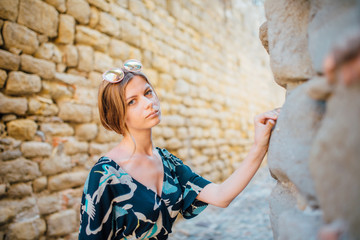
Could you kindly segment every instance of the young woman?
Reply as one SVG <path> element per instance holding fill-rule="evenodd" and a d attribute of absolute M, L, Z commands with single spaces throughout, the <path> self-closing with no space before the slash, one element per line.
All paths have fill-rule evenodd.
<path fill-rule="evenodd" d="M 98 103 L 101 122 L 106 129 L 114 131 L 124 136 L 121 142 L 102 157 L 98 161 L 91 170 L 84 186 L 81 208 L 79 239 L 167 239 L 177 215 L 181 213 L 185 219 L 197 216 L 209 203 L 221 207 L 227 207 L 234 198 L 244 189 L 259 167 L 267 151 L 269 138 L 278 114 L 277 110 L 258 115 L 255 119 L 255 141 L 250 152 L 239 169 L 221 184 L 212 183 L 195 173 L 179 159 L 167 151 L 153 146 L 151 129 L 161 121 L 161 112 L 159 100 L 151 84 L 141 71 L 141 63 L 136 60 L 128 60 L 122 68 L 109 70 L 103 74 L 103 81 L 99 87 Z"/>

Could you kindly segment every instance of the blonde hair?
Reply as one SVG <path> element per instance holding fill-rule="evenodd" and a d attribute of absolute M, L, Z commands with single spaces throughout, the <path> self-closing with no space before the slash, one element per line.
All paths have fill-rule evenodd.
<path fill-rule="evenodd" d="M 126 111 L 127 107 L 125 96 L 125 89 L 127 85 L 134 76 L 140 76 L 153 88 L 151 84 L 148 80 L 146 76 L 141 72 L 132 72 L 122 69 L 125 74 L 123 80 L 117 83 L 111 83 L 107 81 L 103 80 L 99 87 L 98 96 L 98 106 L 101 124 L 103 125 L 105 129 L 114 131 L 119 134 L 124 135 L 129 132 L 127 126 L 125 122 Z M 156 95 L 154 88 L 153 90 Z"/>

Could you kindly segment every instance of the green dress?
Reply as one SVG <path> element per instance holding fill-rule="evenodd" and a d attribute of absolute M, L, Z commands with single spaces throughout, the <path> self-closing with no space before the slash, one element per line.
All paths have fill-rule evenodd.
<path fill-rule="evenodd" d="M 79 239 L 149 239 L 153 240 L 158 239 L 167 239 L 177 215 L 180 213 L 187 219 L 197 216 L 200 212 L 206 208 L 207 204 L 195 199 L 200 191 L 210 182 L 195 173 L 178 158 L 171 154 L 165 149 L 156 148 L 162 159 L 164 172 L 163 185 L 161 196 L 134 179 L 127 173 L 116 163 L 108 157 L 101 157 L 91 170 L 84 186 L 80 212 L 81 217 L 80 220 Z"/>

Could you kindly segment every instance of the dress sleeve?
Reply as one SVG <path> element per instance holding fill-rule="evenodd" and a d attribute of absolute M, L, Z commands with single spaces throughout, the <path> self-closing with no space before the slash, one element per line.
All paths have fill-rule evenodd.
<path fill-rule="evenodd" d="M 91 240 L 110 239 L 113 234 L 114 213 L 112 204 L 113 196 L 111 185 L 111 177 L 107 176 L 110 173 L 107 165 L 97 163 L 90 172 L 85 183 L 81 201 L 80 214 L 79 240 Z"/>
<path fill-rule="evenodd" d="M 177 178 L 181 187 L 181 190 L 183 194 L 183 206 L 180 211 L 184 218 L 188 219 L 192 218 L 196 216 L 206 208 L 208 204 L 204 202 L 200 201 L 196 199 L 197 196 L 203 188 L 211 182 L 202 177 L 191 170 L 191 168 L 186 165 L 178 158 L 172 154 L 170 154 L 166 149 L 162 151 L 168 156 L 168 158 L 174 166 Z"/>

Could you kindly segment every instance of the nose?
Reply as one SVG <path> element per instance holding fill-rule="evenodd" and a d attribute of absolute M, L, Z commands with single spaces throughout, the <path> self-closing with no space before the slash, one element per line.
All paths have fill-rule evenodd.
<path fill-rule="evenodd" d="M 152 99 L 145 97 L 144 98 L 144 105 L 145 109 L 152 108 L 152 107 L 154 103 L 153 103 Z"/>

